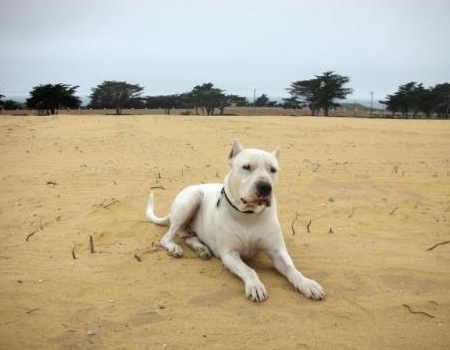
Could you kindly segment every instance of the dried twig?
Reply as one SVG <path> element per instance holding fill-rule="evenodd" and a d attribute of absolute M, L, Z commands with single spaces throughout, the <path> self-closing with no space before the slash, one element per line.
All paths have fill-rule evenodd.
<path fill-rule="evenodd" d="M 39 230 L 39 229 L 36 230 L 26 236 L 26 241 L 28 241 L 30 237 L 37 233 Z"/>
<path fill-rule="evenodd" d="M 43 230 L 44 227 L 42 223 L 42 216 L 39 221 L 39 228 L 35 230 L 31 233 L 27 235 L 25 240 L 28 241 L 31 237 L 32 236 L 38 232 Z"/>
<path fill-rule="evenodd" d="M 296 210 L 295 217 L 292 222 L 291 226 L 292 230 L 292 233 L 295 237 L 295 232 L 296 234 L 295 230 L 294 225 L 296 221 L 297 220 L 299 215 L 297 211 Z"/>
<path fill-rule="evenodd" d="M 103 205 L 102 203 L 103 208 L 107 209 L 108 208 L 112 205 L 116 203 L 120 203 L 119 202 L 118 200 L 113 200 L 112 202 L 106 205 Z"/>
<path fill-rule="evenodd" d="M 41 308 L 36 308 L 32 309 L 26 312 L 26 314 L 31 314 L 31 313 L 39 310 Z"/>
<path fill-rule="evenodd" d="M 307 233 L 310 233 L 310 228 L 312 221 L 311 219 L 310 219 L 306 226 L 307 230 Z"/>
<path fill-rule="evenodd" d="M 426 250 L 426 251 L 430 251 L 441 245 L 449 244 L 450 243 L 450 239 L 449 241 L 446 241 L 438 243 L 427 249 Z"/>
<path fill-rule="evenodd" d="M 159 189 L 166 190 L 166 188 L 164 186 L 160 185 L 155 185 L 157 186 L 153 186 L 150 188 L 151 190 L 155 189 Z"/>
<path fill-rule="evenodd" d="M 134 256 L 135 258 L 138 262 L 142 262 L 142 256 L 146 254 L 160 250 L 160 246 L 155 244 L 153 241 L 151 247 L 144 248 L 144 249 L 138 252 L 135 252 Z"/>
<path fill-rule="evenodd" d="M 72 256 L 72 257 L 74 260 L 78 258 L 76 256 L 75 254 L 76 244 L 74 241 L 71 252 Z"/>
<path fill-rule="evenodd" d="M 312 170 L 312 172 L 315 172 L 320 168 L 321 164 L 318 164 L 315 169 Z"/>
<path fill-rule="evenodd" d="M 389 215 L 393 215 L 397 210 L 399 207 L 398 206 L 394 208 L 389 214 Z"/>
<path fill-rule="evenodd" d="M 409 305 L 405 304 L 401 305 L 408 309 L 409 312 L 413 314 L 422 314 L 430 318 L 435 318 L 435 316 L 434 316 L 422 311 L 416 311 L 412 310 L 412 309 Z"/>
<path fill-rule="evenodd" d="M 91 235 L 89 236 L 89 240 L 90 250 L 91 254 L 95 253 L 93 238 L 93 236 Z"/>
<path fill-rule="evenodd" d="M 352 207 L 351 213 L 348 215 L 348 218 L 352 218 L 354 214 L 355 210 L 355 207 Z"/>
<path fill-rule="evenodd" d="M 333 227 L 330 227 L 329 232 L 331 234 L 335 233 L 334 232 L 332 228 Z"/>

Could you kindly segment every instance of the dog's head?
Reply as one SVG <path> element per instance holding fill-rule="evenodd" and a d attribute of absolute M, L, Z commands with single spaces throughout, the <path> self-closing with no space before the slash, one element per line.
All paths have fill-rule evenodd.
<path fill-rule="evenodd" d="M 279 168 L 278 159 L 280 150 L 277 147 L 272 153 L 257 149 L 245 149 L 238 140 L 233 143 L 229 156 L 229 163 L 231 170 L 227 177 L 226 184 L 235 204 L 240 208 L 253 209 L 257 207 L 264 206 L 270 207 L 274 194 L 274 186 L 276 181 Z"/>

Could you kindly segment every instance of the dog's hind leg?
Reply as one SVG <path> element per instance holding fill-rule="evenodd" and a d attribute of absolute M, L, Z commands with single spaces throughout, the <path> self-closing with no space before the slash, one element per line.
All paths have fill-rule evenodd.
<path fill-rule="evenodd" d="M 196 235 L 195 234 L 184 238 L 184 242 L 196 252 L 199 257 L 203 259 L 207 259 L 211 258 L 212 255 L 208 247 L 200 241 Z"/>
<path fill-rule="evenodd" d="M 169 252 L 169 254 L 177 258 L 182 256 L 182 248 L 177 244 L 174 241 L 176 234 L 188 230 L 191 221 L 200 206 L 203 194 L 200 190 L 194 187 L 191 187 L 181 191 L 175 199 L 170 212 L 170 226 L 168 231 L 162 238 L 160 242 L 163 247 Z"/>

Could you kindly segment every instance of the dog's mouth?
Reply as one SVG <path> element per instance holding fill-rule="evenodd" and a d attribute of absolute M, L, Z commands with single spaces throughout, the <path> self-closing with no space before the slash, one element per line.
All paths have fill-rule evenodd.
<path fill-rule="evenodd" d="M 271 206 L 272 196 L 256 196 L 256 198 L 249 200 L 250 199 L 241 198 L 241 202 L 246 205 L 264 206 L 269 207 Z"/>

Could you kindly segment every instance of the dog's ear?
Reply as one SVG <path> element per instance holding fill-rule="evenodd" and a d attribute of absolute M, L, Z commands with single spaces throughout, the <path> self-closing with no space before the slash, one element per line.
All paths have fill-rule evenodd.
<path fill-rule="evenodd" d="M 241 143 L 237 140 L 235 140 L 230 150 L 229 156 L 229 160 L 231 160 L 233 158 L 244 149 L 244 148 Z"/>
<path fill-rule="evenodd" d="M 272 153 L 272 155 L 274 155 L 277 160 L 279 159 L 280 149 L 280 148 L 278 145 L 276 148 Z"/>

